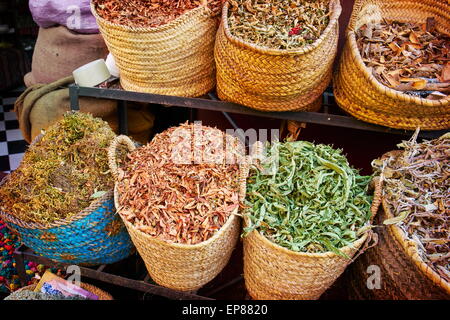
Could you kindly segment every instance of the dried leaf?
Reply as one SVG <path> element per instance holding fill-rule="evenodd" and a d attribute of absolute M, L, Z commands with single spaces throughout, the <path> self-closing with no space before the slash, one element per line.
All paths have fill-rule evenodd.
<path fill-rule="evenodd" d="M 420 90 L 424 89 L 427 83 L 428 82 L 424 79 L 418 79 L 418 81 L 414 81 L 412 85 L 412 87 L 416 90 Z"/>
<path fill-rule="evenodd" d="M 420 42 L 416 34 L 414 33 L 416 32 L 411 32 L 409 37 L 409 41 L 410 39 L 411 43 L 416 44 L 420 44 Z M 421 46 L 418 47 L 421 48 Z"/>
<path fill-rule="evenodd" d="M 443 68 L 440 77 L 440 81 L 443 82 L 450 82 L 450 63 L 448 62 Z"/>
<path fill-rule="evenodd" d="M 421 25 L 412 23 L 404 23 L 396 21 L 386 21 L 373 25 L 363 25 L 356 33 L 357 44 L 364 62 L 378 81 L 388 87 L 411 94 L 418 95 L 425 98 L 431 91 L 439 91 L 443 93 L 449 93 L 449 88 L 444 84 L 449 81 L 449 70 L 447 66 L 450 62 L 450 36 L 440 33 L 432 26 L 436 22 L 432 19 L 428 19 L 429 32 L 426 31 L 426 24 Z M 399 69 L 401 80 L 397 75 Z M 368 29 L 373 30 L 370 34 Z"/>

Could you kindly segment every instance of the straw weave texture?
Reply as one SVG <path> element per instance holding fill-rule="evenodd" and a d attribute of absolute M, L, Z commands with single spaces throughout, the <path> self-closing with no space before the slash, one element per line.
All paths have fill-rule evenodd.
<path fill-rule="evenodd" d="M 228 23 L 228 12 L 229 4 L 225 3 L 222 14 L 222 22 L 218 32 L 214 51 L 217 68 L 217 91 L 220 99 L 241 104 L 262 111 L 311 111 L 314 107 L 313 103 L 323 92 L 329 84 L 332 73 L 332 65 L 337 51 L 338 31 L 338 19 L 342 9 L 338 0 L 330 0 L 331 12 L 330 23 L 316 42 L 301 49 L 283 50 L 267 48 L 248 43 L 230 34 Z"/>
<path fill-rule="evenodd" d="M 347 38 L 339 65 L 334 75 L 334 95 L 339 106 L 352 115 L 364 121 L 393 128 L 413 130 L 420 127 L 424 130 L 450 129 L 450 96 L 436 101 L 412 96 L 389 88 L 378 82 L 363 62 L 356 43 L 355 31 L 364 24 L 379 22 L 381 18 L 405 22 L 424 23 L 429 16 L 436 19 L 438 31 L 450 35 L 450 2 L 437 0 L 423 0 L 419 1 L 405 0 L 358 0 L 355 4 L 347 33 Z"/>
<path fill-rule="evenodd" d="M 213 17 L 211 10 L 204 5 L 189 11 L 167 24 L 156 28 L 132 27 L 112 23 L 100 17 L 91 2 L 91 10 L 96 18 L 101 33 L 120 71 L 120 79 L 122 87 L 126 90 L 148 93 L 192 97 L 200 96 L 209 92 L 215 85 L 215 69 L 213 53 L 215 35 L 218 24 L 217 18 Z"/>
<path fill-rule="evenodd" d="M 395 225 L 383 225 L 383 221 L 394 217 L 386 200 L 382 198 L 380 212 L 376 224 L 379 225 L 377 232 L 380 238 L 378 246 L 370 249 L 357 260 L 349 270 L 350 282 L 350 296 L 354 299 L 402 300 L 443 299 L 450 300 L 450 283 L 447 282 L 428 266 L 419 255 L 417 246 L 414 242 L 407 239 L 405 234 L 399 226 Z M 367 268 L 372 265 L 380 267 L 381 283 L 381 289 L 369 290 L 366 285 L 367 278 L 371 275 L 367 273 Z M 384 157 L 391 155 L 399 154 L 399 150 L 385 154 Z"/>
<path fill-rule="evenodd" d="M 244 240 L 244 270 L 245 284 L 250 296 L 257 300 L 309 300 L 318 299 L 334 282 L 341 274 L 351 261 L 331 252 L 314 254 L 294 252 L 273 243 L 256 231 L 252 231 Z M 362 247 L 368 236 L 365 234 L 351 246 L 340 249 L 351 258 Z"/>

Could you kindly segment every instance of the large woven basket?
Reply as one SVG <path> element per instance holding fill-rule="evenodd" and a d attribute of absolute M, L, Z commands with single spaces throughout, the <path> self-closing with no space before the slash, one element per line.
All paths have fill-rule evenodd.
<path fill-rule="evenodd" d="M 170 243 L 151 236 L 135 228 L 133 224 L 123 219 L 131 238 L 144 262 L 151 277 L 158 284 L 175 290 L 184 291 L 194 291 L 200 288 L 217 276 L 226 265 L 236 244 L 240 230 L 240 219 L 237 215 L 237 209 L 230 216 L 226 223 L 212 237 L 205 241 L 198 244 L 193 245 Z M 122 144 L 127 146 L 130 151 L 136 148 L 129 138 L 125 136 L 119 136 L 112 143 L 110 147 L 110 164 L 112 172 L 116 171 L 115 151 L 118 145 Z M 120 194 L 117 191 L 117 182 L 114 191 L 114 198 L 116 207 L 120 216 L 119 203 Z M 240 190 L 241 194 L 245 192 L 245 177 L 240 177 L 241 186 Z"/>
<path fill-rule="evenodd" d="M 244 271 L 245 285 L 250 296 L 256 300 L 314 300 L 319 298 L 336 280 L 344 271 L 346 267 L 368 248 L 377 244 L 378 237 L 369 229 L 354 243 L 341 249 L 351 259 L 347 259 L 332 252 L 320 253 L 311 253 L 295 252 L 280 246 L 267 239 L 259 231 L 254 230 L 244 238 Z M 379 204 L 379 197 L 374 197 L 371 210 L 373 219 Z M 373 240 L 374 244 L 368 244 Z"/>
<path fill-rule="evenodd" d="M 17 233 L 22 243 L 38 254 L 56 261 L 65 263 L 87 265 L 110 264 L 128 257 L 133 251 L 134 247 L 124 225 L 114 209 L 113 194 L 112 190 L 100 198 L 93 201 L 91 205 L 70 218 L 56 221 L 48 225 L 32 222 L 25 222 L 6 212 L 0 208 L 0 219 L 4 221 L 8 227 Z M 9 177 L 8 175 L 0 182 L 0 186 L 6 182 Z M 35 142 L 42 138 L 41 134 L 33 141 Z"/>
<path fill-rule="evenodd" d="M 363 24 L 370 22 L 378 22 L 383 18 L 389 20 L 398 20 L 404 22 L 424 23 L 427 17 L 435 17 L 439 31 L 450 35 L 450 2 L 440 0 L 423 0 L 419 1 L 403 0 L 357 0 L 355 4 L 347 33 L 347 38 L 342 56 L 337 71 L 334 76 L 334 95 L 339 106 L 352 115 L 364 121 L 395 128 L 414 130 L 419 127 L 424 130 L 450 129 L 450 96 L 440 100 L 431 100 L 412 96 L 387 87 L 378 82 L 364 63 L 357 47 L 355 33 Z"/>
<path fill-rule="evenodd" d="M 97 287 L 90 284 L 84 283 L 80 283 L 81 288 L 90 292 L 98 296 L 99 300 L 105 301 L 108 300 L 113 300 L 113 297 L 108 293 L 102 290 Z M 24 290 L 32 291 L 36 288 L 37 284 L 33 284 L 22 288 L 17 291 L 26 291 Z"/>
<path fill-rule="evenodd" d="M 383 221 L 394 217 L 386 200 L 382 199 L 382 205 L 376 223 L 378 225 L 377 232 L 379 236 L 379 244 L 375 247 L 368 250 L 349 269 L 349 290 L 350 298 L 355 299 L 402 300 L 409 299 L 413 300 L 432 299 L 450 299 L 450 284 L 428 266 L 419 255 L 417 244 L 407 239 L 404 232 L 396 225 L 383 225 Z M 381 288 L 370 290 L 366 284 L 370 275 L 367 270 L 370 265 L 378 266 L 381 278 L 380 284 Z M 386 153 L 383 157 L 398 155 L 401 151 Z M 382 185 L 381 182 L 378 186 L 378 194 L 382 193 Z"/>
<path fill-rule="evenodd" d="M 228 14 L 229 4 L 225 3 L 222 14 L 222 22 L 218 32 L 214 51 L 217 68 L 217 91 L 220 99 L 241 104 L 256 109 L 264 111 L 310 111 L 318 109 L 314 103 L 327 87 L 331 79 L 332 65 L 337 51 L 338 31 L 338 19 L 341 12 L 340 0 L 330 0 L 331 15 L 329 24 L 319 39 L 312 44 L 299 49 L 286 50 L 272 49 L 252 44 L 231 35 L 228 24 Z"/>
<path fill-rule="evenodd" d="M 215 67 L 213 53 L 214 41 L 218 23 L 217 18 L 213 16 L 212 12 L 203 0 L 201 6 L 187 12 L 169 23 L 156 28 L 132 27 L 112 23 L 99 16 L 92 1 L 91 10 L 97 21 L 101 33 L 110 51 L 114 57 L 120 73 L 120 80 L 122 87 L 126 90 L 148 93 L 191 97 L 200 96 L 210 91 L 215 85 Z"/>

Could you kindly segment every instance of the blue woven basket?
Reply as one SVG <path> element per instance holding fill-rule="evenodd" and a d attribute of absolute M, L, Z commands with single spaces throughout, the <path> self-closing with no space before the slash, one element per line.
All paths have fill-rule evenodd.
<path fill-rule="evenodd" d="M 23 243 L 38 254 L 56 261 L 65 263 L 86 265 L 109 264 L 126 258 L 135 250 L 123 222 L 114 209 L 113 194 L 111 190 L 102 197 L 93 202 L 90 206 L 71 218 L 57 221 L 47 226 L 33 222 L 29 223 L 22 221 L 7 213 L 0 210 L 0 219 L 4 221 L 8 227 L 17 233 Z M 0 185 L 6 182 L 7 176 Z"/>

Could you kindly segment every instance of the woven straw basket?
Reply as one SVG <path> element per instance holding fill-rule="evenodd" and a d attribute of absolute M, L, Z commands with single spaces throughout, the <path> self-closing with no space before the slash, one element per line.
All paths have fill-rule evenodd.
<path fill-rule="evenodd" d="M 207 7 L 206 0 L 203 0 L 201 6 L 187 12 L 169 23 L 155 28 L 131 27 L 112 23 L 100 17 L 96 11 L 94 4 L 91 1 L 91 10 L 97 21 L 101 33 L 110 51 L 114 57 L 120 73 L 120 80 L 122 87 L 126 90 L 148 93 L 192 97 L 200 96 L 209 92 L 215 85 L 215 67 L 213 53 L 214 41 L 218 23 L 217 18 L 213 16 L 212 11 Z"/>
<path fill-rule="evenodd" d="M 133 224 L 123 219 L 131 238 L 144 262 L 151 277 L 155 282 L 162 286 L 181 291 L 194 291 L 202 287 L 218 275 L 226 265 L 236 244 L 240 230 L 240 219 L 237 215 L 237 211 L 232 213 L 227 221 L 217 233 L 206 241 L 193 245 L 170 243 L 151 236 L 135 228 Z M 133 143 L 127 136 L 119 136 L 113 142 L 110 147 L 110 164 L 111 170 L 117 172 L 117 168 L 115 158 L 115 150 L 119 144 L 126 145 L 130 151 L 136 149 Z M 115 205 L 120 215 L 119 196 L 116 182 L 114 193 Z M 240 193 L 245 195 L 245 177 L 240 177 Z"/>
<path fill-rule="evenodd" d="M 375 247 L 370 249 L 349 268 L 349 291 L 351 299 L 403 300 L 408 299 L 412 300 L 433 299 L 450 299 L 450 284 L 428 266 L 419 255 L 417 245 L 406 238 L 404 232 L 396 225 L 383 226 L 383 221 L 394 217 L 386 200 L 382 199 L 382 207 L 375 223 L 380 226 L 377 230 L 379 237 L 379 244 Z M 370 275 L 367 271 L 370 265 L 378 266 L 380 270 L 381 280 L 379 289 L 369 290 L 366 284 Z M 402 151 L 394 151 L 386 154 L 382 157 L 395 156 Z M 377 187 L 381 196 L 382 190 L 381 182 Z"/>
<path fill-rule="evenodd" d="M 450 129 L 450 96 L 437 101 L 412 96 L 389 88 L 378 82 L 363 62 L 357 46 L 355 33 L 363 24 L 379 22 L 383 18 L 390 20 L 398 20 L 404 22 L 424 23 L 427 17 L 435 17 L 438 30 L 443 33 L 450 34 L 450 2 L 440 0 L 423 0 L 419 1 L 405 0 L 357 0 L 355 4 L 347 33 L 347 39 L 339 66 L 334 76 L 334 95 L 339 106 L 352 115 L 364 121 L 395 128 L 414 130 L 419 127 L 424 130 Z"/>
<path fill-rule="evenodd" d="M 217 68 L 217 91 L 220 99 L 241 104 L 262 111 L 308 111 L 317 110 L 317 103 L 313 103 L 319 98 L 330 82 L 333 62 L 337 51 L 338 31 L 338 19 L 341 12 L 340 0 L 330 0 L 331 15 L 329 24 L 319 39 L 312 44 L 302 48 L 289 50 L 272 49 L 252 44 L 231 35 L 228 24 L 228 15 L 229 3 L 225 4 L 222 13 L 222 22 L 218 32 L 214 51 Z"/>
<path fill-rule="evenodd" d="M 102 290 L 97 287 L 90 284 L 84 283 L 80 283 L 80 287 L 83 289 L 88 291 L 98 296 L 99 300 L 105 301 L 108 300 L 114 300 L 112 296 L 108 293 Z M 32 291 L 36 288 L 37 284 L 33 284 L 22 288 L 17 291 L 26 291 L 24 290 Z"/>
<path fill-rule="evenodd" d="M 344 271 L 346 267 L 368 248 L 377 244 L 378 236 L 369 229 L 354 243 L 341 249 L 352 261 L 342 257 L 332 252 L 320 253 L 307 253 L 291 251 L 270 241 L 255 229 L 244 238 L 244 275 L 246 288 L 250 296 L 256 300 L 314 300 L 319 298 L 336 280 Z M 379 197 L 374 197 L 371 210 L 373 219 L 379 204 Z M 369 241 L 375 242 L 369 246 Z M 248 220 L 245 218 L 246 225 Z"/>
<path fill-rule="evenodd" d="M 77 214 L 67 219 L 58 220 L 48 225 L 32 222 L 25 222 L 6 212 L 0 208 L 0 219 L 4 221 L 10 229 L 16 232 L 20 238 L 21 242 L 38 254 L 56 261 L 73 264 L 87 265 L 110 264 L 121 260 L 129 256 L 135 250 L 124 225 L 114 209 L 113 192 L 109 191 L 108 193 L 92 202 L 90 206 L 84 209 Z M 0 182 L 0 186 L 6 182 L 9 177 L 7 176 Z M 39 135 L 32 143 L 36 143 L 43 135 Z"/>
<path fill-rule="evenodd" d="M 252 231 L 244 240 L 244 270 L 245 284 L 249 294 L 253 299 L 260 300 L 307 300 L 318 299 L 335 281 L 345 269 L 350 262 L 332 252 L 314 254 L 310 253 L 300 253 L 294 252 L 273 243 L 256 231 Z M 367 240 L 369 235 L 365 234 L 351 246 L 340 249 L 352 258 Z"/>

